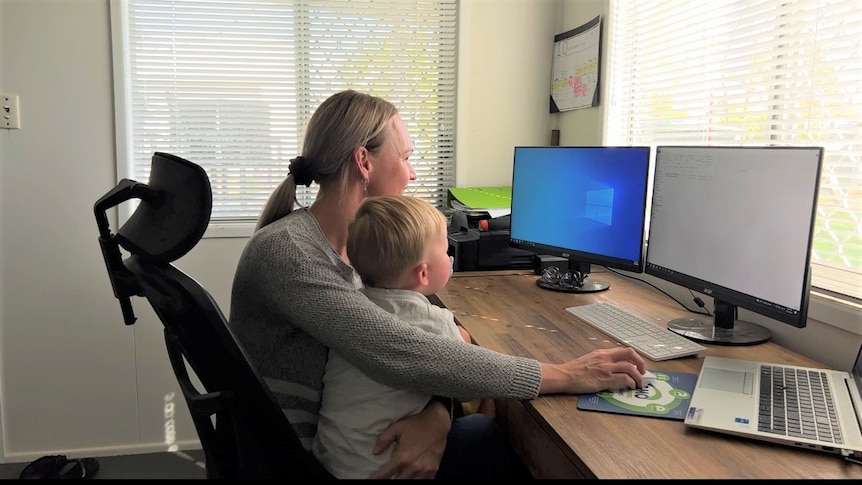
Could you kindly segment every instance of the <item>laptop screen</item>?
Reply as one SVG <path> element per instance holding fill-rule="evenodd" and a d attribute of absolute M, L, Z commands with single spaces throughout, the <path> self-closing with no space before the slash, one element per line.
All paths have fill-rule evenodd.
<path fill-rule="evenodd" d="M 858 354 L 852 370 L 852 376 L 858 390 L 862 393 L 862 347 L 861 345 Z"/>

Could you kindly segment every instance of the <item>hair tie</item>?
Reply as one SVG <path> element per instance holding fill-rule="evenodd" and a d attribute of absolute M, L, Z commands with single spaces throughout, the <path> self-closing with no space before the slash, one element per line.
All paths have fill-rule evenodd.
<path fill-rule="evenodd" d="M 289 173 L 293 175 L 295 183 L 298 185 L 303 185 L 309 188 L 313 180 L 312 173 L 308 166 L 307 160 L 303 156 L 299 156 L 290 160 Z"/>

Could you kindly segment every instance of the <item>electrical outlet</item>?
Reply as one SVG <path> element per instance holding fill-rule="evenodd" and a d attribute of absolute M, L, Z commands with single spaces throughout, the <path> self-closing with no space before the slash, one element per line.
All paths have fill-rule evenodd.
<path fill-rule="evenodd" d="M 17 94 L 5 93 L 0 93 L 0 120 L 0 128 L 11 129 L 20 129 L 20 117 L 19 98 Z"/>

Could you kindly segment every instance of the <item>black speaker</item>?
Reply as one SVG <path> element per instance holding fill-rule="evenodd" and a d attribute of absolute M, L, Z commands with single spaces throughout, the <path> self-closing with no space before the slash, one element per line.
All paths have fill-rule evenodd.
<path fill-rule="evenodd" d="M 479 235 L 479 231 L 475 229 L 465 229 L 448 235 L 448 241 L 449 245 L 447 253 L 454 258 L 453 270 L 457 272 L 460 271 L 470 271 L 478 269 Z"/>
<path fill-rule="evenodd" d="M 546 268 L 551 266 L 555 266 L 563 272 L 568 271 L 568 259 L 560 257 L 547 255 L 534 255 L 532 258 L 533 268 L 534 274 L 541 275 Z"/>

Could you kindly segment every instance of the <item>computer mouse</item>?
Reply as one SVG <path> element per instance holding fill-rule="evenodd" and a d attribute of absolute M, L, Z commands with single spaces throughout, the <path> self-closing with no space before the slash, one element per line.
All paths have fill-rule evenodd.
<path fill-rule="evenodd" d="M 644 380 L 643 387 L 644 388 L 654 383 L 657 379 L 655 375 L 650 370 L 646 370 L 644 374 L 642 375 Z M 607 390 L 612 391 L 616 391 L 620 390 L 625 391 L 632 390 L 627 387 L 612 387 Z"/>
<path fill-rule="evenodd" d="M 654 383 L 656 379 L 656 375 L 647 369 L 643 375 L 644 384 L 644 388 L 645 387 Z"/>

